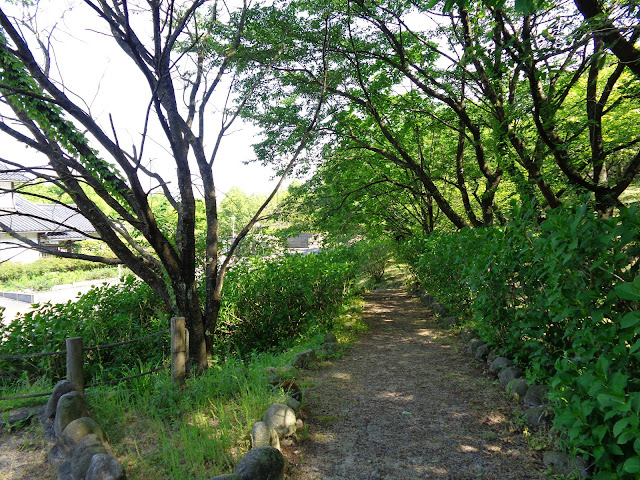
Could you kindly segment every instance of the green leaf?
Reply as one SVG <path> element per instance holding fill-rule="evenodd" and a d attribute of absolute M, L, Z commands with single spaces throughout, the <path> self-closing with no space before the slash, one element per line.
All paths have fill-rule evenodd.
<path fill-rule="evenodd" d="M 638 278 L 634 282 L 630 282 L 618 284 L 614 289 L 615 294 L 622 299 L 636 302 L 640 301 L 640 284 Z"/>
<path fill-rule="evenodd" d="M 627 472 L 628 473 L 640 473 L 640 456 L 635 456 L 626 460 L 623 467 L 623 471 Z"/>
<path fill-rule="evenodd" d="M 625 403 L 623 399 L 618 396 L 607 394 L 601 394 L 597 396 L 597 400 L 601 407 L 608 408 L 613 407 L 617 407 Z"/>
<path fill-rule="evenodd" d="M 601 443 L 608 430 L 607 426 L 605 425 L 598 425 L 598 426 L 594 428 L 592 432 L 594 437 Z"/>
<path fill-rule="evenodd" d="M 640 323 L 640 311 L 635 311 L 625 314 L 620 322 L 620 328 L 627 328 L 634 327 Z"/>
<path fill-rule="evenodd" d="M 619 437 L 622 431 L 628 426 L 629 422 L 628 418 L 624 418 L 619 420 L 615 423 L 615 424 L 613 428 L 613 433 L 615 437 Z"/>
<path fill-rule="evenodd" d="M 627 384 L 628 376 L 618 372 L 616 372 L 611 375 L 609 383 L 612 390 L 617 393 L 624 395 Z"/>

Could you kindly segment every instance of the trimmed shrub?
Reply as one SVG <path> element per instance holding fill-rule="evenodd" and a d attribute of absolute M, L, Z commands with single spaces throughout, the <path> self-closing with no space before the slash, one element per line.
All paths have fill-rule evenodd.
<path fill-rule="evenodd" d="M 81 336 L 86 347 L 122 341 L 144 336 L 169 326 L 169 314 L 147 285 L 129 276 L 121 284 L 95 287 L 77 299 L 63 304 L 44 304 L 12 321 L 5 329 L 0 342 L 0 356 L 65 350 L 65 338 Z M 85 373 L 87 384 L 97 375 L 104 379 L 119 375 L 122 368 L 135 368 L 140 361 L 158 363 L 167 351 L 168 335 L 113 349 L 86 352 Z M 65 373 L 65 355 L 23 360 L 0 360 L 3 382 L 10 381 L 25 374 L 31 377 L 47 376 L 54 379 L 63 377 Z"/>

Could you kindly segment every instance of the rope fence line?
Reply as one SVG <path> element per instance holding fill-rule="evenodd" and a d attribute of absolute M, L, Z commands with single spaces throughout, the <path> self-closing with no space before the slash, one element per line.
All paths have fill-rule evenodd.
<path fill-rule="evenodd" d="M 87 351 L 91 351 L 110 348 L 125 345 L 131 344 L 146 340 L 169 332 L 171 329 L 166 329 L 164 330 L 135 339 L 129 340 L 108 344 L 87 347 L 83 347 L 83 350 Z"/>
<path fill-rule="evenodd" d="M 30 394 L 22 395 L 18 396 L 6 397 L 0 397 L 0 401 L 5 400 L 14 400 L 23 399 L 34 398 L 38 397 L 49 396 L 53 394 L 53 392 L 46 392 L 48 393 Z"/>
<path fill-rule="evenodd" d="M 108 344 L 87 347 L 83 347 L 83 350 L 91 351 L 110 348 L 140 342 L 169 332 L 171 329 L 165 329 L 149 335 L 130 340 Z M 61 350 L 59 351 L 29 354 L 7 355 L 0 356 L 0 360 L 9 360 L 44 357 L 66 354 L 66 350 Z"/>
<path fill-rule="evenodd" d="M 61 351 L 47 352 L 35 354 L 30 354 L 8 355 L 0 356 L 0 360 L 6 360 L 21 359 L 32 358 L 52 356 L 66 354 L 66 349 Z"/>
<path fill-rule="evenodd" d="M 81 337 L 67 339 L 67 350 L 34 354 L 12 355 L 0 356 L 0 360 L 13 359 L 33 358 L 67 354 L 67 379 L 72 381 L 77 380 L 84 391 L 82 368 L 83 352 L 92 351 L 136 343 L 171 332 L 172 363 L 146 372 L 95 384 L 85 388 L 92 388 L 111 385 L 152 374 L 171 368 L 173 381 L 179 385 L 184 382 L 180 378 L 176 381 L 175 376 L 184 377 L 184 364 L 176 371 L 174 356 L 175 352 L 184 357 L 186 346 L 185 340 L 186 332 L 184 325 L 184 318 L 171 318 L 172 328 L 163 330 L 135 339 L 119 342 L 89 347 L 83 347 Z M 15 400 L 50 396 L 53 392 L 30 394 L 6 397 L 0 397 L 0 401 L 7 400 Z M 175 320 L 181 320 L 181 326 L 178 330 L 174 325 Z M 70 358 L 74 358 L 75 365 L 70 367 Z M 175 347 L 179 338 L 181 347 Z"/>
<path fill-rule="evenodd" d="M 171 367 L 168 365 L 167 365 L 145 372 L 130 376 L 99 383 L 85 387 L 87 389 L 93 388 L 101 386 L 106 386 L 120 383 L 129 380 L 133 379 L 138 378 L 165 370 Z"/>

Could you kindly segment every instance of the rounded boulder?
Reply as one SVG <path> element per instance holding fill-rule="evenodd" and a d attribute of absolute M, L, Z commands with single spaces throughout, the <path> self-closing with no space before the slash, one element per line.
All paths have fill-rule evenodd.
<path fill-rule="evenodd" d="M 286 437 L 295 433 L 296 427 L 296 416 L 294 410 L 286 405 L 277 403 L 270 406 L 264 414 L 263 421 L 267 426 L 274 429 L 280 438 Z"/>
<path fill-rule="evenodd" d="M 265 446 L 257 448 L 251 450 L 245 454 L 236 467 L 235 472 L 242 480 L 284 480 L 285 459 L 280 451 L 272 447 Z"/>

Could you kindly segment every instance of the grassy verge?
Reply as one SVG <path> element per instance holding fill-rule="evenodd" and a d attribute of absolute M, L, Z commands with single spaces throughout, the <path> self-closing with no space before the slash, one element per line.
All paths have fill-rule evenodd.
<path fill-rule="evenodd" d="M 56 271 L 42 272 L 35 276 L 28 273 L 11 278 L 8 280 L 0 283 L 0 291 L 30 290 L 39 291 L 49 290 L 58 285 L 63 285 L 86 281 L 114 278 L 118 276 L 118 271 L 117 267 L 100 267 L 88 270 Z M 128 270 L 124 273 L 130 273 Z"/>

